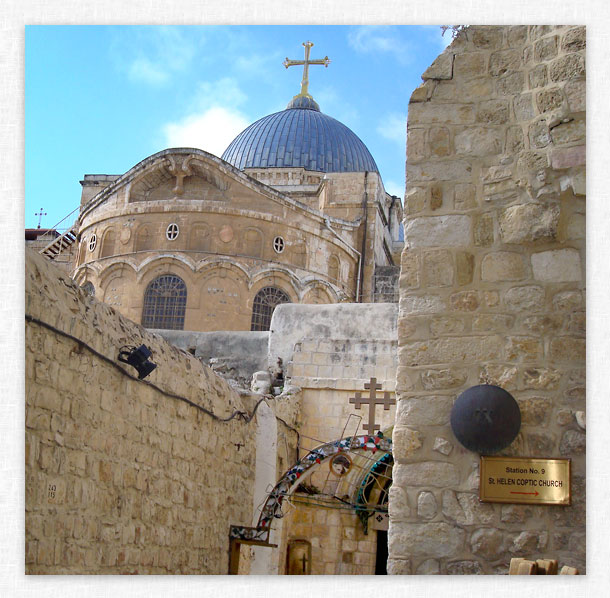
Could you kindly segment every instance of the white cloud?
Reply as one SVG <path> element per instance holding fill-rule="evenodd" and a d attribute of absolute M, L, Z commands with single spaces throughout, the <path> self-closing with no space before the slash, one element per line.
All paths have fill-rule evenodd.
<path fill-rule="evenodd" d="M 362 26 L 352 28 L 348 34 L 348 42 L 351 47 L 358 52 L 365 53 L 387 53 L 391 54 L 402 64 L 407 64 L 412 61 L 409 44 L 405 39 L 400 36 L 399 32 L 395 27 L 389 26 Z"/>
<path fill-rule="evenodd" d="M 130 79 L 153 85 L 163 85 L 167 80 L 169 75 L 165 69 L 159 65 L 152 62 L 146 58 L 137 58 L 129 66 L 128 72 Z"/>
<path fill-rule="evenodd" d="M 243 74 L 260 79 L 271 80 L 276 78 L 278 67 L 281 67 L 283 59 L 279 53 L 275 52 L 271 54 L 265 55 L 254 53 L 245 56 L 241 54 L 236 57 L 234 61 L 234 65 L 236 69 L 240 70 Z"/>
<path fill-rule="evenodd" d="M 376 129 L 379 134 L 386 139 L 399 143 L 403 147 L 406 142 L 406 124 L 407 120 L 405 114 L 393 113 L 384 118 L 384 120 L 378 125 Z"/>
<path fill-rule="evenodd" d="M 213 106 L 201 113 L 190 115 L 180 121 L 166 124 L 163 128 L 167 147 L 193 147 L 205 150 L 219 157 L 232 140 L 251 123 L 243 114 L 234 109 L 217 106 Z"/>
<path fill-rule="evenodd" d="M 166 84 L 174 73 L 182 71 L 188 68 L 194 57 L 198 46 L 203 40 L 194 37 L 180 28 L 168 26 L 153 26 L 151 27 L 132 27 L 130 36 L 116 36 L 113 41 L 112 48 L 113 57 L 119 69 L 127 74 L 132 81 L 157 86 Z"/>
<path fill-rule="evenodd" d="M 236 108 L 247 100 L 247 96 L 240 88 L 237 79 L 226 77 L 214 82 L 207 81 L 199 83 L 196 90 L 194 104 L 195 109 L 200 111 L 209 109 L 214 106 L 227 106 L 231 108 Z"/>
<path fill-rule="evenodd" d="M 247 96 L 240 88 L 236 79 L 226 77 L 214 82 L 205 81 L 198 84 L 189 114 L 180 120 L 167 123 L 162 127 L 166 147 L 193 147 L 202 149 L 219 157 L 232 140 L 253 121 L 239 110 L 239 106 L 246 102 Z"/>

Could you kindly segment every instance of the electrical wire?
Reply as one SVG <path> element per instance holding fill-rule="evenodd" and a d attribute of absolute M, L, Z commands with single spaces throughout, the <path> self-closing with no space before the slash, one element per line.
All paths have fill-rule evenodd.
<path fill-rule="evenodd" d="M 134 381 L 148 385 L 162 394 L 168 397 L 184 402 L 197 409 L 205 413 L 217 421 L 226 423 L 238 417 L 243 421 L 248 424 L 252 421 L 260 404 L 274 397 L 265 395 L 257 401 L 251 414 L 249 414 L 245 411 L 236 410 L 228 418 L 222 418 L 211 411 L 185 397 L 168 391 L 160 387 L 149 381 L 139 379 L 127 371 L 116 362 L 98 351 L 82 340 L 46 322 L 28 314 L 25 314 L 26 321 L 37 324 L 71 340 L 88 349 L 91 353 L 117 369 L 123 374 Z M 282 419 L 276 416 L 276 419 L 280 421 L 287 427 L 298 434 L 298 431 Z"/>

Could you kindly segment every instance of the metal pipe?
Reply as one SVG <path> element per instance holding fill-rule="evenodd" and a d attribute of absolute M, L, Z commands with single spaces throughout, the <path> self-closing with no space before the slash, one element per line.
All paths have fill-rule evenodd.
<path fill-rule="evenodd" d="M 357 302 L 362 302 L 361 291 L 362 291 L 364 274 L 364 259 L 366 251 L 367 232 L 368 224 L 368 193 L 367 189 L 368 179 L 368 171 L 365 171 L 364 176 L 364 186 L 363 203 L 362 201 L 364 216 L 364 226 L 362 242 L 361 257 L 360 261 L 359 284 L 358 283 L 359 292 L 357 295 Z"/>

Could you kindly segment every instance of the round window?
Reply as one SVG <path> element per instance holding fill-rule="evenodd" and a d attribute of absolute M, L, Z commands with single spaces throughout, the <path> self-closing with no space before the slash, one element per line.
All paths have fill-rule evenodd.
<path fill-rule="evenodd" d="M 171 223 L 167 228 L 166 232 L 166 236 L 168 240 L 174 240 L 178 237 L 179 233 L 179 228 L 177 224 L 175 223 Z"/>
<path fill-rule="evenodd" d="M 274 238 L 273 242 L 273 246 L 274 250 L 278 253 L 282 253 L 284 251 L 285 245 L 284 239 L 280 236 L 278 236 Z"/>
<path fill-rule="evenodd" d="M 93 251 L 95 249 L 97 242 L 97 238 L 96 234 L 92 234 L 89 240 L 89 244 L 88 245 L 89 251 Z"/>

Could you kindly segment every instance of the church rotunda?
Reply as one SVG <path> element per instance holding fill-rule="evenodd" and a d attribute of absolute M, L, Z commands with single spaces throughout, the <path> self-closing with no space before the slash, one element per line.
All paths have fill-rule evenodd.
<path fill-rule="evenodd" d="M 308 91 L 308 65 L 329 63 L 328 59 L 310 61 L 307 42 L 305 61 L 286 61 L 284 66 L 304 65 L 301 93 L 292 99 L 285 110 L 259 119 L 238 135 L 219 158 L 198 148 L 169 148 L 148 157 L 122 175 L 88 175 L 84 176 L 78 227 L 79 247 L 73 277 L 132 320 L 150 328 L 201 331 L 232 330 L 268 330 L 274 307 L 280 303 L 318 303 L 394 301 L 400 249 L 399 228 L 402 217 L 401 200 L 386 193 L 376 164 L 363 142 L 345 125 L 323 113 Z"/>

